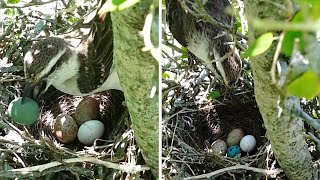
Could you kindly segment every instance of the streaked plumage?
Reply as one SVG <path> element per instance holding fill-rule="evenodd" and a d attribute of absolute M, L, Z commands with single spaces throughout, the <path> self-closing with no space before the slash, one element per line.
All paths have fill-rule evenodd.
<path fill-rule="evenodd" d="M 203 61 L 210 70 L 217 76 L 221 76 L 226 86 L 231 87 L 235 85 L 240 75 L 241 69 L 241 60 L 236 49 L 234 53 L 222 62 L 215 62 L 228 53 L 232 51 L 234 45 L 230 45 L 233 41 L 231 35 L 226 33 L 226 30 L 208 23 L 203 22 L 184 10 L 178 0 L 166 0 L 167 18 L 170 30 L 177 41 L 184 46 L 199 59 Z M 226 25 L 232 26 L 234 21 L 233 17 L 225 12 L 226 8 L 231 6 L 228 0 L 208 0 L 204 6 L 208 14 L 217 21 Z M 195 0 L 186 1 L 188 7 L 193 10 L 192 5 Z"/>
<path fill-rule="evenodd" d="M 112 24 L 110 14 L 108 14 L 103 21 L 97 17 L 85 25 L 89 25 L 90 29 L 87 34 L 83 35 L 80 42 L 72 43 L 75 41 L 65 41 L 65 39 L 54 37 L 45 38 L 36 43 L 27 53 L 24 59 L 24 66 L 26 81 L 30 82 L 33 84 L 39 83 L 41 81 L 46 81 L 46 88 L 52 85 L 62 92 L 73 95 L 79 95 L 83 96 L 111 89 L 115 89 L 122 90 L 117 73 L 116 72 L 113 63 L 113 41 Z"/>

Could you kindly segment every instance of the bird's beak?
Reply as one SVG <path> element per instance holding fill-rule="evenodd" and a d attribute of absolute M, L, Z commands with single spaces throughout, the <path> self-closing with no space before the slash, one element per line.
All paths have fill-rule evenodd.
<path fill-rule="evenodd" d="M 45 81 L 40 81 L 42 82 L 36 83 L 34 84 L 29 82 L 25 82 L 25 84 L 22 95 L 22 99 L 21 103 L 23 104 L 26 98 L 27 97 L 32 99 L 37 100 L 42 93 L 43 95 L 43 93 L 45 89 L 46 85 Z"/>

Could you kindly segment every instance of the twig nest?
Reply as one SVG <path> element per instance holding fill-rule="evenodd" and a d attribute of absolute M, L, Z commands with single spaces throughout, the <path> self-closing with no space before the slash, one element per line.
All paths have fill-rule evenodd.
<path fill-rule="evenodd" d="M 82 144 L 89 145 L 93 144 L 93 143 L 96 139 L 101 138 L 104 132 L 104 124 L 101 122 L 97 120 L 90 120 L 81 125 L 78 131 L 78 139 Z"/>
<path fill-rule="evenodd" d="M 256 146 L 256 140 L 254 136 L 252 135 L 247 135 L 243 137 L 240 142 L 240 147 L 243 152 L 251 152 Z"/>
<path fill-rule="evenodd" d="M 85 122 L 89 120 L 96 119 L 100 118 L 99 117 L 100 112 L 99 105 L 98 101 L 95 98 L 91 97 L 85 97 L 84 99 L 80 101 L 79 105 L 77 107 L 73 117 L 78 125 L 79 126 L 83 124 Z"/>
<path fill-rule="evenodd" d="M 244 136 L 245 134 L 243 130 L 244 129 L 238 128 L 234 129 L 233 128 L 227 136 L 227 140 L 226 141 L 228 146 L 230 146 L 239 145 L 240 141 Z"/>
<path fill-rule="evenodd" d="M 227 149 L 227 145 L 225 141 L 220 139 L 218 139 L 214 141 L 211 146 L 212 153 L 219 155 L 220 155 L 224 156 L 226 153 Z"/>
<path fill-rule="evenodd" d="M 8 109 L 8 112 L 13 121 L 19 124 L 24 125 L 30 125 L 34 123 L 39 117 L 40 111 L 38 104 L 34 100 L 27 97 L 25 98 L 23 104 L 22 101 L 22 97 L 19 97 L 10 102 Z"/>
<path fill-rule="evenodd" d="M 68 143 L 72 142 L 76 139 L 78 128 L 77 124 L 71 116 L 66 114 L 59 114 L 56 119 L 54 125 L 54 133 L 58 140 L 62 142 L 63 143 Z"/>
<path fill-rule="evenodd" d="M 241 155 L 241 150 L 239 146 L 235 145 L 236 146 L 230 146 L 227 150 L 227 156 L 231 158 L 238 157 L 242 156 Z"/>

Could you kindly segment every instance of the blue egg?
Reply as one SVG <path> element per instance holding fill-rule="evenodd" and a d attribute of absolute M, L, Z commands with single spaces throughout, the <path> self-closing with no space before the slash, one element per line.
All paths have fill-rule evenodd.
<path fill-rule="evenodd" d="M 231 158 L 233 158 L 237 156 L 237 155 L 241 153 L 241 150 L 239 146 L 235 145 L 236 146 L 230 146 L 227 150 L 227 156 Z"/>

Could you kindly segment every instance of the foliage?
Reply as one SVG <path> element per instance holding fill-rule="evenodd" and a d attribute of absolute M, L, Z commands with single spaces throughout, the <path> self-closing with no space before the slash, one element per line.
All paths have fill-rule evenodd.
<path fill-rule="evenodd" d="M 41 117 L 39 121 L 31 126 L 25 127 L 12 123 L 6 112 L 9 102 L 16 96 L 20 96 L 24 78 L 22 59 L 34 41 L 44 37 L 76 34 L 86 21 L 89 14 L 94 13 L 98 6 L 98 0 L 78 3 L 73 0 L 61 1 L 38 1 L 22 2 L 17 1 L 0 2 L 0 117 L 0 128 L 5 130 L 4 136 L 0 138 L 0 147 L 9 153 L 3 156 L 3 160 L 0 165 L 3 170 L 0 173 L 0 177 L 17 178 L 53 178 L 81 179 L 104 178 L 108 179 L 117 178 L 140 178 L 151 179 L 150 168 L 143 165 L 134 170 L 126 165 L 129 161 L 135 167 L 135 163 L 145 164 L 141 157 L 141 150 L 137 146 L 134 135 L 127 113 L 124 109 L 122 95 L 116 92 L 107 92 L 96 95 L 100 100 L 100 107 L 103 107 L 102 118 L 106 120 L 120 119 L 119 121 L 111 122 L 106 129 L 108 139 L 88 147 L 75 144 L 61 144 L 51 133 L 51 123 L 58 112 L 72 113 L 79 98 L 63 95 L 51 86 L 39 103 L 41 107 Z M 73 163 L 72 167 L 63 165 L 63 161 L 67 163 Z M 15 134 L 14 139 L 10 139 L 11 133 Z M 117 113 L 119 117 L 113 117 L 113 113 Z M 3 169 L 15 169 L 15 172 L 6 170 Z M 127 8 L 133 5 L 132 3 L 124 7 Z M 139 174 L 140 170 L 147 171 Z M 122 1 L 125 6 L 126 1 Z M 124 5 L 120 6 L 123 10 Z M 107 109 L 112 107 L 116 109 Z"/>
<path fill-rule="evenodd" d="M 318 96 L 320 92 L 320 85 L 319 46 L 315 35 L 318 31 L 320 18 L 319 1 L 312 0 L 308 1 L 297 0 L 290 5 L 290 0 L 281 5 L 276 2 L 264 1 L 258 3 L 265 3 L 278 9 L 284 17 L 278 19 L 286 18 L 285 21 L 274 21 L 267 18 L 248 17 L 248 21 L 243 17 L 242 1 L 238 1 L 233 4 L 237 10 L 237 20 L 233 29 L 241 30 L 243 34 L 248 34 L 247 23 L 258 29 L 257 32 L 267 32 L 257 36 L 255 41 L 250 43 L 247 49 L 246 38 L 237 32 L 237 44 L 243 59 L 243 70 L 239 82 L 234 90 L 236 94 L 247 93 L 253 86 L 252 74 L 250 69 L 253 57 L 255 61 L 259 61 L 259 56 L 275 51 L 273 62 L 268 62 L 273 65 L 262 68 L 270 68 L 271 83 L 275 86 L 285 103 L 290 104 L 287 98 L 294 96 L 298 97 L 298 104 L 291 105 L 292 109 L 280 102 L 278 107 L 273 107 L 281 112 L 291 112 L 290 116 L 295 118 L 298 116 L 304 119 L 308 140 L 307 139 L 309 149 L 318 149 L 311 152 L 316 161 L 319 157 L 319 140 L 319 120 L 314 118 L 319 118 Z M 226 102 L 228 98 L 224 91 L 220 89 L 222 83 L 205 70 L 198 58 L 191 55 L 173 39 L 165 23 L 163 29 L 164 33 L 163 37 L 164 41 L 163 52 L 164 61 L 162 65 L 163 69 L 163 104 L 164 130 L 163 139 L 166 143 L 164 149 L 166 157 L 164 170 L 182 172 L 175 174 L 178 178 L 201 174 L 195 170 L 211 171 L 218 170 L 205 166 L 201 166 L 203 162 L 201 158 L 197 159 L 196 154 L 204 158 L 209 156 L 208 149 L 203 150 L 197 142 L 201 135 L 195 135 L 199 129 L 205 133 L 207 124 L 197 126 L 198 121 L 207 121 L 203 117 L 199 118 L 202 108 L 206 108 L 207 118 L 211 117 L 210 122 L 215 122 L 216 117 L 212 118 L 217 104 Z M 208 18 L 208 14 L 203 11 L 203 2 L 197 1 L 188 1 L 191 5 L 187 11 L 199 18 L 199 22 L 204 22 L 217 25 Z M 221 130 L 218 126 L 211 125 L 212 131 L 205 140 L 206 145 L 210 145 L 211 141 L 207 142 L 214 132 Z M 182 162 L 187 165 L 191 171 L 177 162 L 182 159 L 186 161 Z M 305 106 L 300 108 L 299 100 Z M 215 159 L 215 165 L 222 161 Z M 210 177 L 209 173 L 200 177 Z M 258 77 L 267 80 L 270 77 Z M 201 164 L 197 168 L 193 163 Z M 205 162 L 210 165 L 210 159 Z M 199 175 L 191 178 L 200 178 Z M 223 121 L 220 116 L 218 121 Z M 230 116 L 234 114 L 231 110 Z M 270 129 L 277 129 L 275 126 Z M 186 142 L 188 138 L 192 140 Z M 237 99 L 236 95 L 233 100 Z"/>
<path fill-rule="evenodd" d="M 117 11 L 125 9 L 130 7 L 134 5 L 140 1 L 141 0 L 107 0 L 103 5 L 101 8 L 98 13 L 101 14 L 108 12 Z"/>
<path fill-rule="evenodd" d="M 273 41 L 273 34 L 271 33 L 266 33 L 257 38 L 255 42 L 251 45 L 249 47 L 241 56 L 243 58 L 253 57 L 259 55 L 264 52 L 268 50 L 271 46 Z"/>

